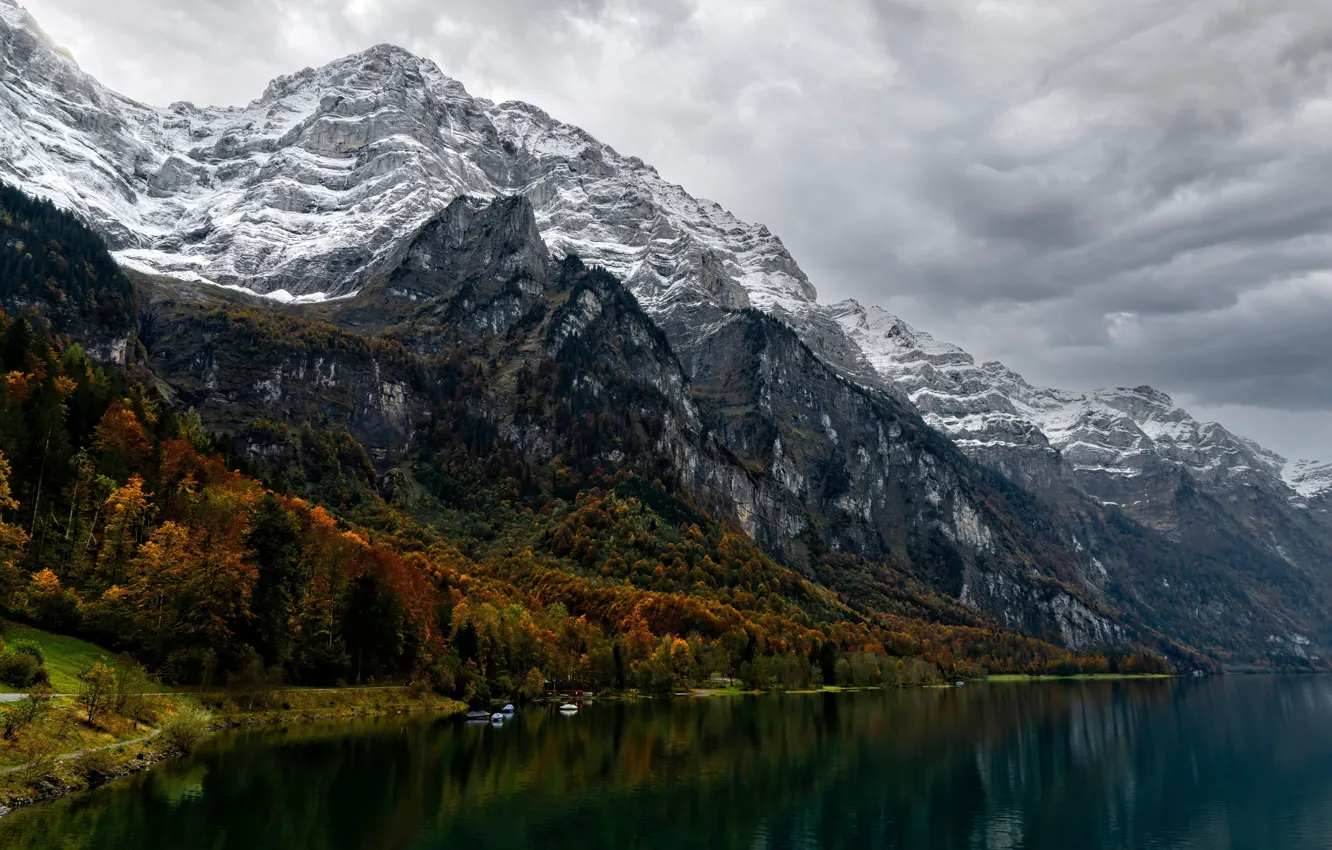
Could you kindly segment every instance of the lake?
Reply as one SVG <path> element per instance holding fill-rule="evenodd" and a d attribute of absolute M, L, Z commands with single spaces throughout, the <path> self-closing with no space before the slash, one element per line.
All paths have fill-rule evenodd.
<path fill-rule="evenodd" d="M 1211 680 L 979 684 L 956 688 L 598 704 L 569 717 L 538 708 L 524 710 L 500 729 L 451 719 L 390 719 L 227 734 L 208 742 L 199 753 L 86 795 L 16 812 L 0 822 L 0 847 L 123 850 L 206 848 L 210 850 L 387 850 L 427 848 L 1194 848 L 1332 848 L 1332 677 L 1230 677 Z"/>

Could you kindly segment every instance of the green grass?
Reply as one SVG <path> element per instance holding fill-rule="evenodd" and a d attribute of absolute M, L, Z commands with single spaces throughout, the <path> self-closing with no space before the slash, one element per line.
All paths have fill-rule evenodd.
<path fill-rule="evenodd" d="M 83 667 L 96 661 L 113 659 L 113 652 L 77 638 L 55 634 L 31 627 L 14 623 L 5 623 L 3 635 L 3 640 L 27 639 L 37 643 L 42 649 L 52 688 L 58 693 L 75 693 L 79 684 L 75 674 Z M 0 691 L 6 690 L 5 686 L 0 685 Z"/>

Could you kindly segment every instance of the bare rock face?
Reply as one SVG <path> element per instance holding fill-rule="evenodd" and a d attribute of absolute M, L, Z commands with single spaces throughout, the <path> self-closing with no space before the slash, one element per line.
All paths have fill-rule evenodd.
<path fill-rule="evenodd" d="M 149 355 L 153 369 L 218 430 L 242 435 L 242 448 L 260 462 L 286 459 L 284 442 L 252 424 L 259 420 L 348 431 L 386 472 L 408 462 L 446 421 L 462 421 L 538 465 L 574 457 L 591 468 L 628 469 L 684 487 L 712 511 L 736 523 L 788 563 L 813 572 L 821 549 L 888 560 L 1016 628 L 1080 648 L 1119 646 L 1139 637 L 1139 625 L 1119 614 L 1098 587 L 1084 581 L 1081 562 L 1056 538 L 1017 529 L 1005 500 L 953 446 L 890 396 L 852 384 L 814 354 L 787 326 L 756 310 L 720 311 L 721 327 L 690 377 L 662 331 L 619 280 L 574 258 L 556 262 L 545 251 L 530 204 L 520 197 L 485 203 L 460 198 L 418 232 L 394 267 L 367 285 L 360 297 L 296 310 L 352 329 L 388 325 L 391 343 L 285 316 L 255 317 L 253 297 L 223 292 L 221 302 L 205 307 L 160 287 L 154 300 L 161 329 Z M 287 330 L 274 333 L 269 322 L 285 323 Z"/>
<path fill-rule="evenodd" d="M 539 301 L 552 276 L 553 260 L 541 239 L 530 202 L 520 196 L 487 203 L 464 196 L 454 200 L 443 212 L 425 224 L 399 255 L 397 267 L 367 284 L 356 298 L 338 304 L 334 313 L 341 324 L 364 331 L 377 331 L 399 324 L 419 351 L 439 354 L 506 329 Z"/>

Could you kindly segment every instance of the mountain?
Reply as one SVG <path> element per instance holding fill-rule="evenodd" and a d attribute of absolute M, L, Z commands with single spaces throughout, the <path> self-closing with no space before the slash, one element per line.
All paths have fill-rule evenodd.
<path fill-rule="evenodd" d="M 901 389 L 932 425 L 953 436 L 960 447 L 1022 480 L 1067 470 L 1091 493 L 1111 487 L 1096 481 L 1129 481 L 1149 474 L 1162 464 L 1184 471 L 1220 492 L 1246 485 L 1277 491 L 1295 504 L 1328 487 L 1327 466 L 1308 461 L 1293 463 L 1215 423 L 1199 423 L 1165 394 L 1148 386 L 1079 393 L 1033 386 L 998 361 L 979 364 L 962 348 L 941 342 L 877 308 L 866 309 L 853 300 L 829 308 L 879 374 Z M 1120 503 L 1152 522 L 1151 510 L 1132 500 Z"/>
<path fill-rule="evenodd" d="M 163 279 L 130 283 L 109 257 L 102 239 L 67 212 L 0 183 L 0 240 L 6 312 L 0 317 L 0 487 L 0 612 L 126 649 L 172 682 L 259 676 L 307 684 L 405 678 L 484 706 L 492 696 L 537 695 L 545 676 L 586 688 L 662 693 L 700 683 L 716 671 L 731 671 L 755 689 L 808 688 L 812 683 L 918 684 L 994 672 L 1161 671 L 1166 662 L 1131 646 L 1080 653 L 1015 634 L 975 609 L 901 577 L 855 603 L 776 563 L 735 526 L 710 517 L 672 477 L 734 467 L 723 446 L 700 432 L 700 417 L 664 336 L 617 279 L 570 256 L 554 262 L 538 238 L 530 202 L 455 200 L 419 234 L 384 288 L 370 286 L 355 302 L 335 302 L 363 322 L 393 315 L 396 333 L 363 334 L 274 310 L 259 298 Z M 138 315 L 136 338 L 116 356 L 91 358 L 79 340 L 116 339 L 130 316 Z M 428 355 L 441 337 L 453 340 L 446 356 Z"/>
<path fill-rule="evenodd" d="M 393 480 L 444 403 L 431 359 L 466 356 L 496 372 L 497 385 L 446 413 L 528 456 L 539 474 L 575 456 L 584 465 L 648 464 L 804 574 L 875 599 L 891 574 L 931 587 L 1013 627 L 1076 647 L 1175 639 L 1235 663 L 1303 658 L 1332 644 L 1322 513 L 1282 482 L 1276 457 L 1217 428 L 1198 427 L 1150 390 L 1077 396 L 1032 388 L 996 363 L 977 368 L 967 355 L 858 304 L 819 305 L 813 286 L 777 237 L 662 179 L 654 169 L 527 105 L 477 99 L 429 62 L 387 45 L 273 82 L 261 98 L 242 108 L 148 107 L 107 90 L 51 45 L 33 19 L 10 0 L 0 0 L 0 178 L 64 205 L 99 231 L 143 288 L 146 320 L 130 333 L 88 341 L 89 349 L 131 359 L 137 348 L 175 396 L 239 439 L 257 459 L 286 451 L 244 431 L 267 410 L 276 425 L 337 422 L 365 447 L 378 475 Z M 589 368 L 585 417 L 638 417 L 628 445 L 607 426 L 573 428 L 558 399 L 528 400 L 554 417 L 513 406 L 519 373 L 540 375 L 556 352 Z M 629 288 L 585 286 L 563 321 L 599 329 L 570 350 L 537 335 L 571 284 L 559 258 L 570 256 Z M 622 410 L 594 397 L 607 375 L 649 386 L 652 396 L 610 394 Z M 1216 482 L 1261 482 L 1260 512 Z M 252 317 L 276 311 L 301 349 L 278 346 L 271 323 Z M 627 313 L 604 325 L 608 303 Z"/>
<path fill-rule="evenodd" d="M 1282 558 L 1301 557 L 1312 566 L 1328 563 L 1332 530 L 1317 505 L 1332 485 L 1332 465 L 1309 461 L 1291 462 L 1218 424 L 1198 422 L 1167 395 L 1148 386 L 1078 393 L 1032 386 L 1019 375 L 996 361 L 979 365 L 963 349 L 936 340 L 883 311 L 850 301 L 828 308 L 879 373 L 902 391 L 931 425 L 950 435 L 965 452 L 1039 492 L 1070 486 L 1121 509 L 1145 525 L 1169 534 L 1177 533 L 1181 520 L 1174 494 L 1183 478 L 1235 509 L 1235 523 L 1250 524 L 1257 540 Z M 1299 528 L 1304 535 L 1320 538 L 1294 554 L 1290 531 L 1279 533 L 1262 525 L 1264 518 Z"/>
<path fill-rule="evenodd" d="M 1282 470 L 1285 481 L 1301 496 L 1310 500 L 1325 499 L 1332 490 L 1332 462 L 1324 463 L 1308 460 L 1302 460 L 1285 465 Z"/>
<path fill-rule="evenodd" d="M 1082 578 L 1081 562 L 1055 532 L 1026 528 L 1013 512 L 1032 509 L 1023 495 L 990 480 L 908 408 L 847 381 L 820 361 L 786 326 L 755 310 L 737 312 L 715 333 L 696 375 L 688 375 L 665 334 L 616 278 L 571 256 L 555 261 L 539 237 L 533 205 L 524 197 L 483 201 L 461 196 L 419 230 L 393 270 L 368 282 L 356 298 L 290 307 L 285 315 L 265 317 L 262 299 L 165 279 L 146 283 L 144 293 L 154 329 L 145 348 L 146 362 L 182 402 L 202 412 L 210 426 L 236 436 L 237 448 L 261 462 L 300 466 L 279 434 L 292 424 L 346 430 L 389 480 L 430 478 L 442 447 L 462 445 L 476 461 L 510 452 L 520 481 L 594 481 L 603 470 L 627 470 L 692 494 L 700 504 L 737 524 L 764 547 L 813 576 L 825 571 L 833 553 L 851 561 L 825 581 L 835 588 L 865 574 L 871 561 L 890 559 L 892 573 L 960 597 L 1012 628 L 1081 648 L 1117 647 L 1135 633 Z M 878 589 L 856 598 L 891 596 Z"/>
<path fill-rule="evenodd" d="M 273 82 L 260 99 L 243 108 L 197 108 L 187 102 L 156 110 L 110 92 L 55 50 L 33 19 L 10 0 L 0 3 L 5 58 L 0 176 L 76 211 L 105 233 L 119 260 L 133 268 L 311 299 L 352 293 L 388 264 L 392 250 L 460 193 L 489 198 L 520 193 L 532 199 L 544 237 L 557 254 L 571 251 L 627 280 L 652 312 L 663 307 L 705 263 L 740 281 L 725 297 L 732 302 L 763 304 L 786 298 L 813 299 L 813 289 L 783 247 L 765 228 L 742 223 L 714 204 L 695 200 L 636 158 L 621 156 L 604 144 L 524 103 L 495 104 L 475 97 L 429 62 L 387 45 Z"/>

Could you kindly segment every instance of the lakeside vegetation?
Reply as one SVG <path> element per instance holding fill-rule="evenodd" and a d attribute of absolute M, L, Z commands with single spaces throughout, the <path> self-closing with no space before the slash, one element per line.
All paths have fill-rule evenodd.
<path fill-rule="evenodd" d="M 9 645 L 34 645 L 41 650 L 43 665 L 47 673 L 47 680 L 54 692 L 71 694 L 77 691 L 79 684 L 78 673 L 95 662 L 108 660 L 111 653 L 99 646 L 72 636 L 57 634 L 30 626 L 13 622 L 0 624 L 0 640 Z M 4 692 L 6 683 L 0 680 L 0 692 Z"/>
<path fill-rule="evenodd" d="M 394 687 L 330 689 L 271 688 L 267 683 L 237 683 L 220 690 L 166 693 L 131 657 L 117 657 L 88 642 L 16 624 L 4 624 L 0 656 L 13 652 L 37 659 L 37 664 L 22 699 L 0 704 L 0 814 L 14 807 L 88 789 L 189 751 L 212 732 L 224 728 L 412 713 L 455 714 L 464 706 L 424 688 Z M 0 692 L 14 688 L 12 684 L 0 683 Z"/>

